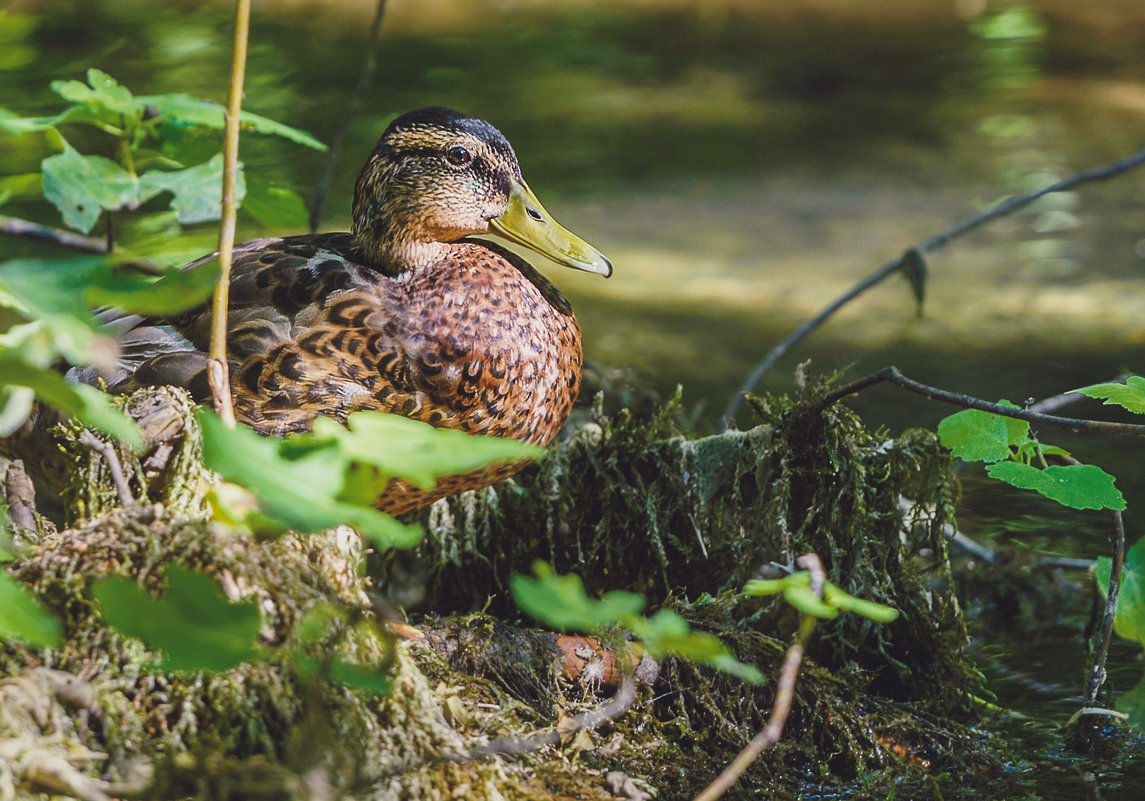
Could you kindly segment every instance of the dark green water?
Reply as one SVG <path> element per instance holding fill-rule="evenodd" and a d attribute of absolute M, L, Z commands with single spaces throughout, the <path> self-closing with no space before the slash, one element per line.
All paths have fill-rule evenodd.
<path fill-rule="evenodd" d="M 557 218 L 609 253 L 617 268 L 611 281 L 548 269 L 579 309 L 590 359 L 629 367 L 666 393 L 680 383 L 702 426 L 711 427 L 745 374 L 785 333 L 877 266 L 991 201 L 1145 147 L 1145 14 L 1130 0 L 1084 3 L 993 3 L 978 17 L 959 18 L 953 2 L 803 3 L 458 3 L 395 3 L 384 27 L 377 80 L 347 138 L 326 215 L 327 228 L 346 228 L 353 177 L 391 114 L 427 104 L 448 105 L 490 119 L 513 141 L 527 179 Z M 787 391 L 796 362 L 859 375 L 893 363 L 918 380 L 991 399 L 1040 398 L 1131 371 L 1145 374 L 1144 171 L 1061 195 L 960 241 L 933 257 L 926 313 L 920 318 L 900 278 L 863 296 L 781 363 L 760 389 Z M 141 94 L 180 91 L 222 100 L 229 66 L 230 9 L 227 3 L 46 0 L 12 4 L 23 16 L 0 16 L 0 105 L 26 114 L 59 109 L 46 84 L 98 66 Z M 331 140 L 360 71 L 372 2 L 255 4 L 246 107 Z M 1003 521 L 1033 520 L 1037 546 L 1091 558 L 1105 552 L 1105 522 L 1098 514 L 1073 514 L 979 479 L 967 474 L 961 525 L 974 537 L 1008 539 Z M 1000 661 L 1062 688 L 1033 693 L 997 671 L 999 698 L 1039 717 L 1038 727 L 1069 718 L 1080 686 L 1084 649 L 1077 628 L 1047 646 L 1006 645 Z M 1140 443 L 1041 433 L 1113 473 L 1127 498 L 1130 541 L 1141 535 L 1145 484 Z M 309 197 L 323 164 L 322 155 L 248 135 L 241 155 L 249 170 L 265 169 Z M 871 425 L 932 427 L 952 409 L 882 386 L 853 402 Z M 1012 797 L 1077 798 L 1090 793 L 1070 762 L 1045 766 L 1045 782 Z M 50 152 L 36 136 L 0 146 L 0 175 L 25 171 Z M 1140 649 L 1118 646 L 1110 672 L 1116 687 L 1129 688 L 1140 670 Z M 1128 798 L 1138 765 L 1099 781 L 1103 798 Z M 47 206 L 10 203 L 4 212 L 55 223 Z M 1073 408 L 1083 416 L 1103 413 L 1093 401 Z M 28 247 L 0 239 L 0 255 Z"/>

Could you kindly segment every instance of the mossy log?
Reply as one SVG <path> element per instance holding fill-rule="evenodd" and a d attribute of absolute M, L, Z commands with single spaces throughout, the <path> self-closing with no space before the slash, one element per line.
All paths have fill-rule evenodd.
<path fill-rule="evenodd" d="M 184 395 L 161 389 L 124 399 L 127 410 L 166 408 L 182 420 L 140 454 L 121 454 L 137 504 L 120 510 L 106 470 L 81 445 L 74 425 L 56 426 L 52 446 L 80 476 L 65 493 L 71 526 L 59 533 L 35 534 L 9 572 L 35 589 L 65 621 L 66 645 L 39 653 L 9 643 L 0 650 L 0 796 L 9 785 L 20 799 L 55 790 L 78 797 L 217 798 L 638 798 L 647 788 L 665 799 L 690 799 L 762 725 L 773 701 L 774 683 L 756 687 L 674 658 L 660 664 L 625 715 L 558 748 L 522 755 L 479 755 L 472 749 L 495 737 L 520 737 L 601 702 L 599 673 L 563 676 L 554 635 L 520 628 L 506 594 L 507 577 L 541 558 L 583 577 L 591 591 L 631 588 L 717 635 L 768 676 L 775 676 L 797 616 L 780 602 L 741 599 L 741 582 L 808 550 L 820 554 L 832 579 L 855 594 L 889 603 L 904 612 L 895 624 L 880 626 L 847 616 L 820 626 L 782 743 L 749 772 L 750 797 L 788 795 L 811 784 L 920 782 L 937 770 L 964 778 L 998 762 L 961 722 L 977 677 L 962 655 L 963 625 L 950 586 L 942 529 L 951 512 L 954 489 L 947 458 L 927 432 L 872 436 L 844 407 L 814 413 L 812 401 L 759 403 L 760 427 L 693 441 L 680 434 L 671 405 L 651 415 L 603 414 L 599 403 L 544 460 L 512 482 L 440 503 L 425 514 L 428 537 L 416 551 L 379 555 L 361 576 L 357 538 L 345 533 L 262 542 L 207 523 L 202 507 L 205 474 L 197 459 L 197 430 Z M 299 671 L 284 657 L 253 663 L 221 675 L 178 676 L 146 668 L 155 655 L 104 626 L 88 593 L 96 577 L 120 573 L 157 589 L 169 565 L 183 565 L 215 575 L 234 597 L 256 597 L 264 614 L 263 644 L 283 650 L 295 641 L 300 617 L 316 604 L 333 603 L 371 620 L 385 607 L 377 592 L 406 600 L 418 593 L 424 611 L 457 616 L 420 620 L 427 641 L 400 644 L 380 624 L 328 644 L 331 651 L 362 665 L 394 671 L 394 691 L 378 698 Z M 916 501 L 904 519 L 900 497 Z"/>

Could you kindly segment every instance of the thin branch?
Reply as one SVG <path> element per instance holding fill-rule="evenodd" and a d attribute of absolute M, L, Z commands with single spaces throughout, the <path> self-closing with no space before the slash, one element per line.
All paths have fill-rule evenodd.
<path fill-rule="evenodd" d="M 1111 510 L 1112 525 L 1111 540 L 1112 552 L 1110 577 L 1105 609 L 1094 652 L 1093 660 L 1088 679 L 1085 707 L 1096 707 L 1098 694 L 1106 676 L 1105 665 L 1109 647 L 1112 637 L 1125 554 L 1125 534 L 1121 511 Z"/>
<path fill-rule="evenodd" d="M 112 445 L 98 438 L 85 428 L 80 434 L 78 438 L 79 443 L 99 453 L 103 458 L 107 466 L 122 506 L 127 507 L 133 504 L 135 500 L 128 485 L 117 453 Z"/>
<path fill-rule="evenodd" d="M 121 255 L 135 268 L 151 274 L 162 274 L 167 271 L 157 263 L 114 247 L 109 248 L 107 238 L 84 236 L 67 230 L 40 224 L 19 218 L 4 215 L 0 215 L 0 234 L 21 237 L 49 243 L 78 252 L 101 255 Z"/>
<path fill-rule="evenodd" d="M 605 723 L 618 717 L 630 708 L 636 697 L 636 679 L 629 670 L 622 675 L 620 684 L 613 698 L 601 705 L 578 715 L 554 727 L 525 738 L 504 737 L 496 739 L 484 745 L 473 748 L 457 756 L 458 761 L 467 761 L 500 754 L 511 755 L 522 755 L 537 751 L 547 746 L 557 746 L 582 730 L 594 730 Z"/>
<path fill-rule="evenodd" d="M 1012 197 L 987 210 L 962 221 L 905 252 L 924 255 L 941 249 L 953 239 L 996 219 L 1012 214 L 1046 195 L 1067 190 L 1084 183 L 1109 179 L 1145 163 L 1145 149 L 1136 154 L 1112 163 L 1085 170 L 1037 191 Z M 784 355 L 847 303 L 901 269 L 911 261 L 903 255 L 893 260 L 857 283 L 849 290 L 822 310 L 818 315 L 801 325 L 775 346 L 751 372 L 730 401 L 721 423 L 721 430 L 727 429 L 744 403 L 745 397 Z"/>
<path fill-rule="evenodd" d="M 213 300 L 208 374 L 215 410 L 227 426 L 234 427 L 235 421 L 229 379 L 227 345 L 230 274 L 236 226 L 239 129 L 249 36 L 250 0 L 236 0 L 236 8 L 232 68 L 225 119 L 222 206 L 218 252 L 220 274 Z"/>
<path fill-rule="evenodd" d="M 619 687 L 613 698 L 601 705 L 578 715 L 553 727 L 524 738 L 508 737 L 497 738 L 484 745 L 449 754 L 442 754 L 405 763 L 385 772 L 385 776 L 410 773 L 432 764 L 444 762 L 466 762 L 498 755 L 522 755 L 532 753 L 546 747 L 558 747 L 563 740 L 583 730 L 592 730 L 618 717 L 630 708 L 636 697 L 636 679 L 630 670 L 622 675 Z"/>
<path fill-rule="evenodd" d="M 966 408 L 973 408 L 1003 416 L 1056 427 L 1076 432 L 1106 433 L 1135 436 L 1145 436 L 1145 425 L 1090 420 L 1052 415 L 995 404 L 967 395 L 951 392 L 926 385 L 906 377 L 896 367 L 890 366 L 830 392 L 821 399 L 818 405 L 820 409 L 878 383 L 889 382 L 933 400 L 937 400 Z"/>
<path fill-rule="evenodd" d="M 693 801 L 715 801 L 731 788 L 752 763 L 768 748 L 778 742 L 790 712 L 797 680 L 804 651 L 816 624 L 816 617 L 804 613 L 796 640 L 788 649 L 777 684 L 775 702 L 767 724 L 703 792 L 696 797 Z M 811 586 L 816 595 L 821 595 L 825 575 L 821 563 L 816 554 L 806 554 L 797 559 L 798 565 L 811 572 Z"/>
<path fill-rule="evenodd" d="M 311 234 L 317 232 L 328 192 L 344 139 L 353 120 L 358 114 L 361 104 L 371 85 L 376 68 L 376 58 L 382 20 L 384 15 L 386 0 L 378 0 L 374 18 L 371 25 L 367 55 L 359 81 L 353 93 L 349 107 L 334 136 L 321 178 L 318 184 L 309 221 Z"/>
<path fill-rule="evenodd" d="M 0 233 L 48 242 L 66 248 L 82 252 L 96 254 L 105 254 L 109 252 L 105 238 L 89 237 L 62 229 L 44 225 L 21 219 L 0 214 Z"/>

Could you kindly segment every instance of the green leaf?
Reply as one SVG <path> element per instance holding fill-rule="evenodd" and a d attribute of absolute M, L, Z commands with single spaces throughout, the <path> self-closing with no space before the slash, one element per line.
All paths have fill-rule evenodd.
<path fill-rule="evenodd" d="M 18 352 L 23 362 L 34 367 L 50 367 L 63 356 L 72 364 L 98 363 L 105 365 L 115 358 L 118 351 L 113 338 L 96 332 L 89 317 L 80 318 L 65 314 L 40 317 L 31 314 L 26 305 L 8 293 L 0 278 L 0 307 L 9 306 L 22 318 L 34 318 L 30 322 L 16 323 L 0 336 L 0 352 L 7 350 Z"/>
<path fill-rule="evenodd" d="M 322 442 L 308 435 L 295 435 L 280 439 L 263 438 L 245 427 L 229 429 L 209 410 L 201 408 L 197 413 L 203 434 L 203 456 L 205 464 L 225 478 L 249 489 L 258 498 L 262 513 L 285 528 L 305 532 L 315 532 L 346 523 L 355 528 L 381 548 L 409 548 L 421 541 L 422 531 L 418 526 L 403 524 L 369 506 L 350 503 L 338 498 L 346 483 L 347 461 L 333 441 Z M 257 525 L 257 517 L 250 522 Z"/>
<path fill-rule="evenodd" d="M 838 611 L 851 611 L 882 623 L 890 622 L 898 617 L 898 611 L 886 605 L 861 599 L 851 595 L 829 581 L 824 581 L 822 601 L 810 589 L 810 572 L 803 570 L 777 580 L 752 580 L 745 583 L 744 594 L 748 596 L 762 596 L 783 593 L 788 601 L 805 613 L 820 617 L 834 617 Z M 837 611 L 826 613 L 827 608 Z M 787 593 L 791 590 L 794 600 Z"/>
<path fill-rule="evenodd" d="M 968 409 L 947 417 L 939 423 L 937 431 L 943 446 L 951 450 L 954 456 L 965 461 L 997 462 L 1010 457 L 1010 433 L 1006 423 L 1006 418 L 990 413 L 973 409 Z"/>
<path fill-rule="evenodd" d="M 879 623 L 889 623 L 898 618 L 899 614 L 898 610 L 886 605 L 856 597 L 847 593 L 833 583 L 826 581 L 823 587 L 823 594 L 825 603 L 841 611 L 853 612 Z"/>
<path fill-rule="evenodd" d="M 131 579 L 108 576 L 95 582 L 91 592 L 101 607 L 105 620 L 123 634 L 141 639 L 150 647 L 165 653 L 162 668 L 170 671 L 187 672 L 207 671 L 221 672 L 263 655 L 257 644 L 261 623 L 258 603 L 252 600 L 229 603 L 212 577 L 175 565 L 167 569 L 168 593 L 157 599 Z"/>
<path fill-rule="evenodd" d="M 788 576 L 783 578 L 774 580 L 756 579 L 747 581 L 744 588 L 744 594 L 748 596 L 767 596 L 782 593 L 785 588 L 789 585 L 789 581 L 792 577 Z M 806 571 L 802 571 L 802 574 L 807 576 L 809 581 L 809 575 Z"/>
<path fill-rule="evenodd" d="M 141 109 L 142 105 L 135 100 L 132 93 L 107 74 L 95 68 L 89 68 L 87 75 L 88 81 L 92 88 L 92 99 L 100 105 L 113 113 L 127 116 L 137 114 Z"/>
<path fill-rule="evenodd" d="M 1021 419 L 999 415 L 1006 426 L 1008 445 L 1020 447 L 1031 441 L 1029 435 L 1029 422 Z M 998 400 L 998 405 L 1014 409 L 1020 409 L 1017 405 L 1005 399 Z M 1051 446 L 1041 446 L 1045 453 L 1045 448 Z"/>
<path fill-rule="evenodd" d="M 39 198 L 42 194 L 42 174 L 37 172 L 8 176 L 0 178 L 0 205 L 13 198 Z"/>
<path fill-rule="evenodd" d="M 215 261 L 200 265 L 191 270 L 172 270 L 157 280 L 132 273 L 113 272 L 111 268 L 99 271 L 94 275 L 84 295 L 90 306 L 112 306 L 131 313 L 146 315 L 172 315 L 197 307 L 212 295 L 220 272 L 219 264 Z"/>
<path fill-rule="evenodd" d="M 1128 551 L 1125 556 L 1118 597 L 1114 627 L 1117 634 L 1123 638 L 1136 641 L 1145 646 L 1145 537 L 1141 537 Z M 1109 557 L 1099 557 L 1096 562 L 1095 575 L 1098 588 L 1104 597 L 1108 596 L 1112 564 Z"/>
<path fill-rule="evenodd" d="M 20 355 L 10 351 L 0 351 L 0 385 L 9 385 L 29 387 L 45 402 L 70 414 L 86 426 L 97 429 L 113 436 L 134 447 L 142 447 L 142 436 L 134 421 L 112 406 L 110 396 L 90 386 L 70 383 L 54 370 L 30 365 L 23 361 Z"/>
<path fill-rule="evenodd" d="M 252 178 L 247 180 L 247 191 L 241 208 L 265 226 L 277 228 L 302 228 L 308 224 L 309 214 L 304 202 L 298 194 L 290 189 L 270 185 L 260 180 Z"/>
<path fill-rule="evenodd" d="M 162 192 L 171 192 L 173 196 L 170 206 L 177 214 L 178 221 L 186 225 L 217 220 L 221 215 L 222 180 L 224 163 L 220 152 L 205 163 L 181 170 L 171 171 L 150 170 L 139 179 L 140 200 L 146 200 Z M 238 167 L 236 198 L 241 201 L 247 191 L 241 162 Z"/>
<path fill-rule="evenodd" d="M 693 631 L 685 619 L 671 610 L 661 609 L 650 618 L 630 622 L 632 630 L 644 643 L 654 657 L 661 658 L 671 655 L 682 657 L 703 665 L 707 665 L 754 684 L 764 683 L 764 676 L 755 666 L 740 662 L 718 638 L 710 633 Z"/>
<path fill-rule="evenodd" d="M 15 297 L 32 316 L 55 320 L 63 316 L 73 317 L 76 325 L 96 330 L 89 310 L 101 306 L 114 306 L 127 312 L 148 315 L 166 315 L 177 314 L 201 304 L 212 292 L 219 270 L 216 262 L 207 263 L 193 270 L 174 270 L 158 279 L 118 266 L 106 257 L 94 256 L 59 260 L 25 259 L 11 260 L 0 266 L 0 288 Z"/>
<path fill-rule="evenodd" d="M 580 577 L 574 574 L 558 575 L 544 562 L 538 561 L 532 566 L 537 579 L 514 573 L 510 578 L 510 590 L 516 604 L 524 611 L 547 625 L 557 629 L 590 632 L 621 622 L 626 616 L 635 615 L 643 608 L 645 601 L 641 595 L 619 590 L 610 592 L 598 600 L 587 597 Z"/>
<path fill-rule="evenodd" d="M 1104 405 L 1118 405 L 1134 413 L 1145 414 L 1145 378 L 1138 376 L 1129 376 L 1125 384 L 1115 383 L 1101 383 L 1077 389 L 1072 391 L 1097 399 L 1104 399 Z"/>
<path fill-rule="evenodd" d="M 0 386 L 0 437 L 5 437 L 10 435 L 24 424 L 34 407 L 35 393 L 31 388 L 20 386 Z M 2 523 L 2 514 L 0 514 L 0 523 Z"/>
<path fill-rule="evenodd" d="M 335 658 L 330 665 L 330 674 L 333 679 L 354 689 L 361 690 L 373 695 L 387 695 L 393 687 L 393 677 L 378 670 L 346 662 Z"/>
<path fill-rule="evenodd" d="M 313 438 L 335 443 L 348 460 L 374 466 L 387 476 L 400 477 L 423 489 L 431 489 L 439 476 L 462 473 L 488 466 L 538 456 L 542 449 L 515 440 L 475 436 L 451 429 L 435 428 L 427 424 L 397 415 L 374 412 L 359 412 L 349 417 L 346 428 L 329 418 L 319 417 L 315 421 Z"/>
<path fill-rule="evenodd" d="M 57 115 L 49 117 L 38 117 L 30 118 L 22 117 L 8 110 L 0 108 L 0 131 L 12 135 L 46 131 L 54 128 L 60 123 L 70 121 L 74 118 L 83 116 L 83 111 L 77 107 L 72 107 Z"/>
<path fill-rule="evenodd" d="M 840 611 L 836 608 L 823 602 L 809 586 L 797 585 L 792 584 L 785 588 L 783 592 L 785 600 L 797 609 L 805 614 L 828 619 L 836 617 Z"/>
<path fill-rule="evenodd" d="M 1078 509 L 1106 509 L 1125 510 L 1126 504 L 1121 492 L 1114 486 L 1115 478 L 1094 465 L 1049 466 L 1043 470 L 1016 462 L 1001 462 L 987 466 L 987 471 L 990 476 L 1019 488 L 1033 490 L 1068 507 Z"/>
<path fill-rule="evenodd" d="M 1118 596 L 1114 629 L 1120 637 L 1137 642 L 1145 648 L 1145 538 L 1140 538 L 1126 553 Z M 1117 698 L 1116 709 L 1127 714 L 1131 725 L 1145 731 L 1145 677 L 1135 687 Z M 1096 564 L 1095 575 L 1098 587 L 1103 596 L 1108 597 L 1111 573 L 1111 560 L 1107 557 L 1099 557 Z"/>
<path fill-rule="evenodd" d="M 112 161 L 103 157 L 82 155 L 64 141 L 64 153 L 46 158 L 42 161 L 44 198 L 57 207 L 66 225 L 85 234 L 91 231 L 103 210 L 112 211 L 136 206 L 140 198 L 139 179 Z"/>
<path fill-rule="evenodd" d="M 1115 706 L 1117 711 L 1126 714 L 1128 724 L 1139 731 L 1145 731 L 1145 676 L 1143 676 L 1134 687 L 1122 694 L 1116 699 Z"/>
<path fill-rule="evenodd" d="M 0 571 L 0 641 L 21 641 L 38 648 L 58 646 L 61 640 L 62 627 L 58 619 L 46 609 L 35 594 L 27 587 L 12 577 Z"/>
<path fill-rule="evenodd" d="M 154 108 L 170 122 L 186 126 L 200 126 L 220 130 L 224 128 L 224 109 L 220 105 L 183 93 L 143 96 L 137 99 L 146 105 Z M 329 148 L 308 133 L 244 110 L 239 117 L 243 128 L 259 133 L 278 136 L 307 147 L 324 152 Z"/>

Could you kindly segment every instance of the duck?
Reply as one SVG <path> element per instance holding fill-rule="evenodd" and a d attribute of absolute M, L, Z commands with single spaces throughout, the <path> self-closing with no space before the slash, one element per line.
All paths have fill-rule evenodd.
<path fill-rule="evenodd" d="M 257 239 L 234 247 L 228 321 L 228 360 L 236 419 L 266 437 L 308 431 L 320 415 L 345 423 L 352 413 L 372 409 L 474 434 L 515 439 L 543 447 L 551 443 L 567 420 L 579 390 L 583 358 L 581 330 L 568 299 L 522 256 L 482 236 L 495 235 L 571 268 L 609 277 L 613 266 L 601 252 L 557 223 L 524 181 L 514 150 L 498 129 L 481 119 L 444 107 L 426 107 L 397 116 L 383 132 L 355 182 L 351 231 Z M 137 318 L 117 321 L 122 356 L 115 374 L 100 376 L 113 393 L 145 386 L 172 385 L 185 388 L 200 403 L 211 397 L 206 372 L 211 308 L 206 304 L 168 320 Z M 392 480 L 374 505 L 391 516 L 413 511 L 445 496 L 491 484 L 522 468 L 523 461 L 440 479 L 430 491 Z M 218 257 L 214 253 L 186 267 L 191 270 Z"/>

